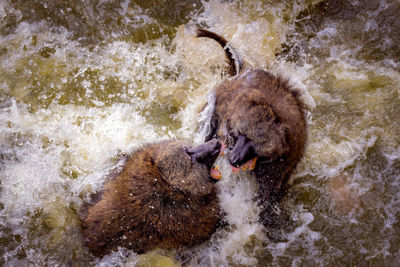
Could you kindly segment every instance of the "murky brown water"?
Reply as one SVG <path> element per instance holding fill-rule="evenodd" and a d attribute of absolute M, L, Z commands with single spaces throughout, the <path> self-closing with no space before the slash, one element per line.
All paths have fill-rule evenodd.
<path fill-rule="evenodd" d="M 245 177 L 232 174 L 222 158 L 219 163 L 225 178 L 219 184 L 221 204 L 227 214 L 228 227 L 220 230 L 207 243 L 186 252 L 189 266 L 314 266 L 397 266 L 400 261 L 400 31 L 400 4 L 398 0 L 374 1 L 363 0 L 291 1 L 194 1 L 16 1 L 2 0 L 0 8 L 0 266 L 99 266 L 118 265 L 131 266 L 179 265 L 183 262 L 174 258 L 174 252 L 158 251 L 140 256 L 122 249 L 101 259 L 94 258 L 82 244 L 76 212 L 89 195 L 99 189 L 107 173 L 116 166 L 119 152 L 128 152 L 144 143 L 170 138 L 185 138 L 201 142 L 205 134 L 197 125 L 210 117 L 206 110 L 202 111 L 203 105 L 212 99 L 212 88 L 223 78 L 224 56 L 217 44 L 210 41 L 192 37 L 196 26 L 206 27 L 225 36 L 249 64 L 286 76 L 302 93 L 302 98 L 306 105 L 309 137 L 305 156 L 293 177 L 293 184 L 279 208 L 290 219 L 281 221 L 279 229 L 265 229 L 257 223 L 257 207 L 253 201 L 255 185 Z"/>

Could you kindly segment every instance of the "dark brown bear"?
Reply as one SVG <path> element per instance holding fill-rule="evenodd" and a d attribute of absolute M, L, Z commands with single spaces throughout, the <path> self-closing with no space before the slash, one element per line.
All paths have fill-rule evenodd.
<path fill-rule="evenodd" d="M 299 98 L 299 93 L 289 85 L 288 81 L 261 69 L 242 70 L 242 64 L 234 50 L 229 46 L 224 38 L 208 30 L 197 29 L 197 37 L 206 37 L 216 40 L 224 49 L 230 64 L 229 73 L 236 76 L 221 83 L 215 90 L 216 99 L 214 111 L 211 118 L 210 129 L 206 141 L 216 137 L 224 142 L 226 146 L 230 151 L 229 160 L 232 166 L 237 168 L 250 161 L 254 164 L 253 174 L 257 177 L 260 186 L 259 195 L 260 204 L 265 205 L 279 199 L 283 192 L 290 176 L 303 154 L 306 137 L 306 125 L 303 105 Z M 268 216 L 265 212 L 261 214 L 261 220 L 266 220 Z"/>
<path fill-rule="evenodd" d="M 189 147 L 182 141 L 168 141 L 147 145 L 128 156 L 121 171 L 111 177 L 102 190 L 94 196 L 93 202 L 83 207 L 80 215 L 83 234 L 86 244 L 94 255 L 102 256 L 114 250 L 119 246 L 141 253 L 157 248 L 169 249 L 195 245 L 209 238 L 219 225 L 221 215 L 214 182 L 210 176 L 210 169 L 222 149 L 220 141 L 212 140 L 194 148 Z"/>

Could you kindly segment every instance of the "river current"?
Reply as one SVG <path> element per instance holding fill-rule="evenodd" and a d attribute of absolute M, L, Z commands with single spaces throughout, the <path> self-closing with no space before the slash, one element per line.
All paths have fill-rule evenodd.
<path fill-rule="evenodd" d="M 81 0 L 62 1 L 46 0 L 0 0 L 0 266 L 157 266 L 308 266 L 398 266 L 400 258 L 400 0 L 372 1 L 368 0 L 220 1 L 191 0 L 187 1 Z M 308 136 L 305 155 L 291 178 L 292 185 L 277 209 L 281 215 L 273 229 L 265 229 L 257 220 L 259 210 L 254 200 L 257 185 L 242 172 L 233 174 L 224 158 L 218 161 L 223 177 L 218 186 L 220 203 L 226 213 L 227 226 L 220 229 L 206 243 L 179 253 L 158 250 L 140 256 L 123 248 L 100 259 L 92 256 L 82 244 L 78 221 L 77 212 L 90 195 L 100 189 L 107 175 L 120 164 L 118 157 L 146 143 L 169 139 L 188 139 L 196 143 L 202 143 L 207 129 L 199 127 L 210 119 L 210 109 L 203 109 L 205 104 L 213 101 L 213 88 L 225 78 L 226 61 L 222 50 L 214 41 L 194 38 L 195 27 L 204 27 L 224 36 L 250 66 L 264 69 L 287 78 L 300 91 L 306 110 Z"/>

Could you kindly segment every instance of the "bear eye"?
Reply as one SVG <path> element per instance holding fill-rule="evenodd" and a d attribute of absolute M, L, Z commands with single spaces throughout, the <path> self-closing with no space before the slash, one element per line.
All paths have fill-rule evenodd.
<path fill-rule="evenodd" d="M 238 137 L 237 133 L 233 130 L 232 129 L 229 133 L 230 139 L 231 137 L 234 141 L 235 143 L 237 141 Z"/>
<path fill-rule="evenodd" d="M 229 133 L 229 137 L 233 140 L 234 143 L 236 143 L 239 137 L 239 135 L 242 135 L 236 130 L 232 129 Z"/>
<path fill-rule="evenodd" d="M 250 108 L 251 107 L 259 105 L 255 100 L 251 100 L 249 103 Z"/>

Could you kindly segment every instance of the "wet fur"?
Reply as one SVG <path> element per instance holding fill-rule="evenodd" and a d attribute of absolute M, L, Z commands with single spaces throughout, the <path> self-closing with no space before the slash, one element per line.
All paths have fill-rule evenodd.
<path fill-rule="evenodd" d="M 219 225 L 221 214 L 214 183 L 209 176 L 210 162 L 206 164 L 191 160 L 186 151 L 187 144 L 180 141 L 168 141 L 159 143 L 147 145 L 128 156 L 122 170 L 111 177 L 102 190 L 94 195 L 91 203 L 84 205 L 80 213 L 83 236 L 86 244 L 94 255 L 101 256 L 116 250 L 118 246 L 128 248 L 138 253 L 142 253 L 157 248 L 164 248 L 168 249 L 193 246 L 209 238 Z M 212 155 L 213 161 L 217 157 Z"/>
<path fill-rule="evenodd" d="M 242 67 L 238 68 L 238 63 L 233 64 L 234 58 L 226 49 L 226 40 L 219 36 L 217 41 L 224 49 L 230 65 L 230 69 L 235 68 L 238 73 L 235 77 L 225 80 L 215 89 L 216 101 L 210 124 L 210 131 L 206 139 L 217 138 L 223 141 L 230 150 L 230 158 L 231 164 L 238 162 L 241 164 L 258 155 L 257 164 L 252 172 L 258 181 L 259 185 L 259 204 L 265 207 L 260 216 L 261 220 L 265 225 L 270 223 L 270 213 L 273 203 L 279 200 L 285 191 L 290 176 L 303 155 L 306 137 L 306 125 L 303 105 L 299 98 L 299 92 L 291 87 L 287 80 L 260 69 L 250 69 L 240 72 Z M 206 37 L 216 40 L 218 35 L 198 28 L 197 37 Z"/>

